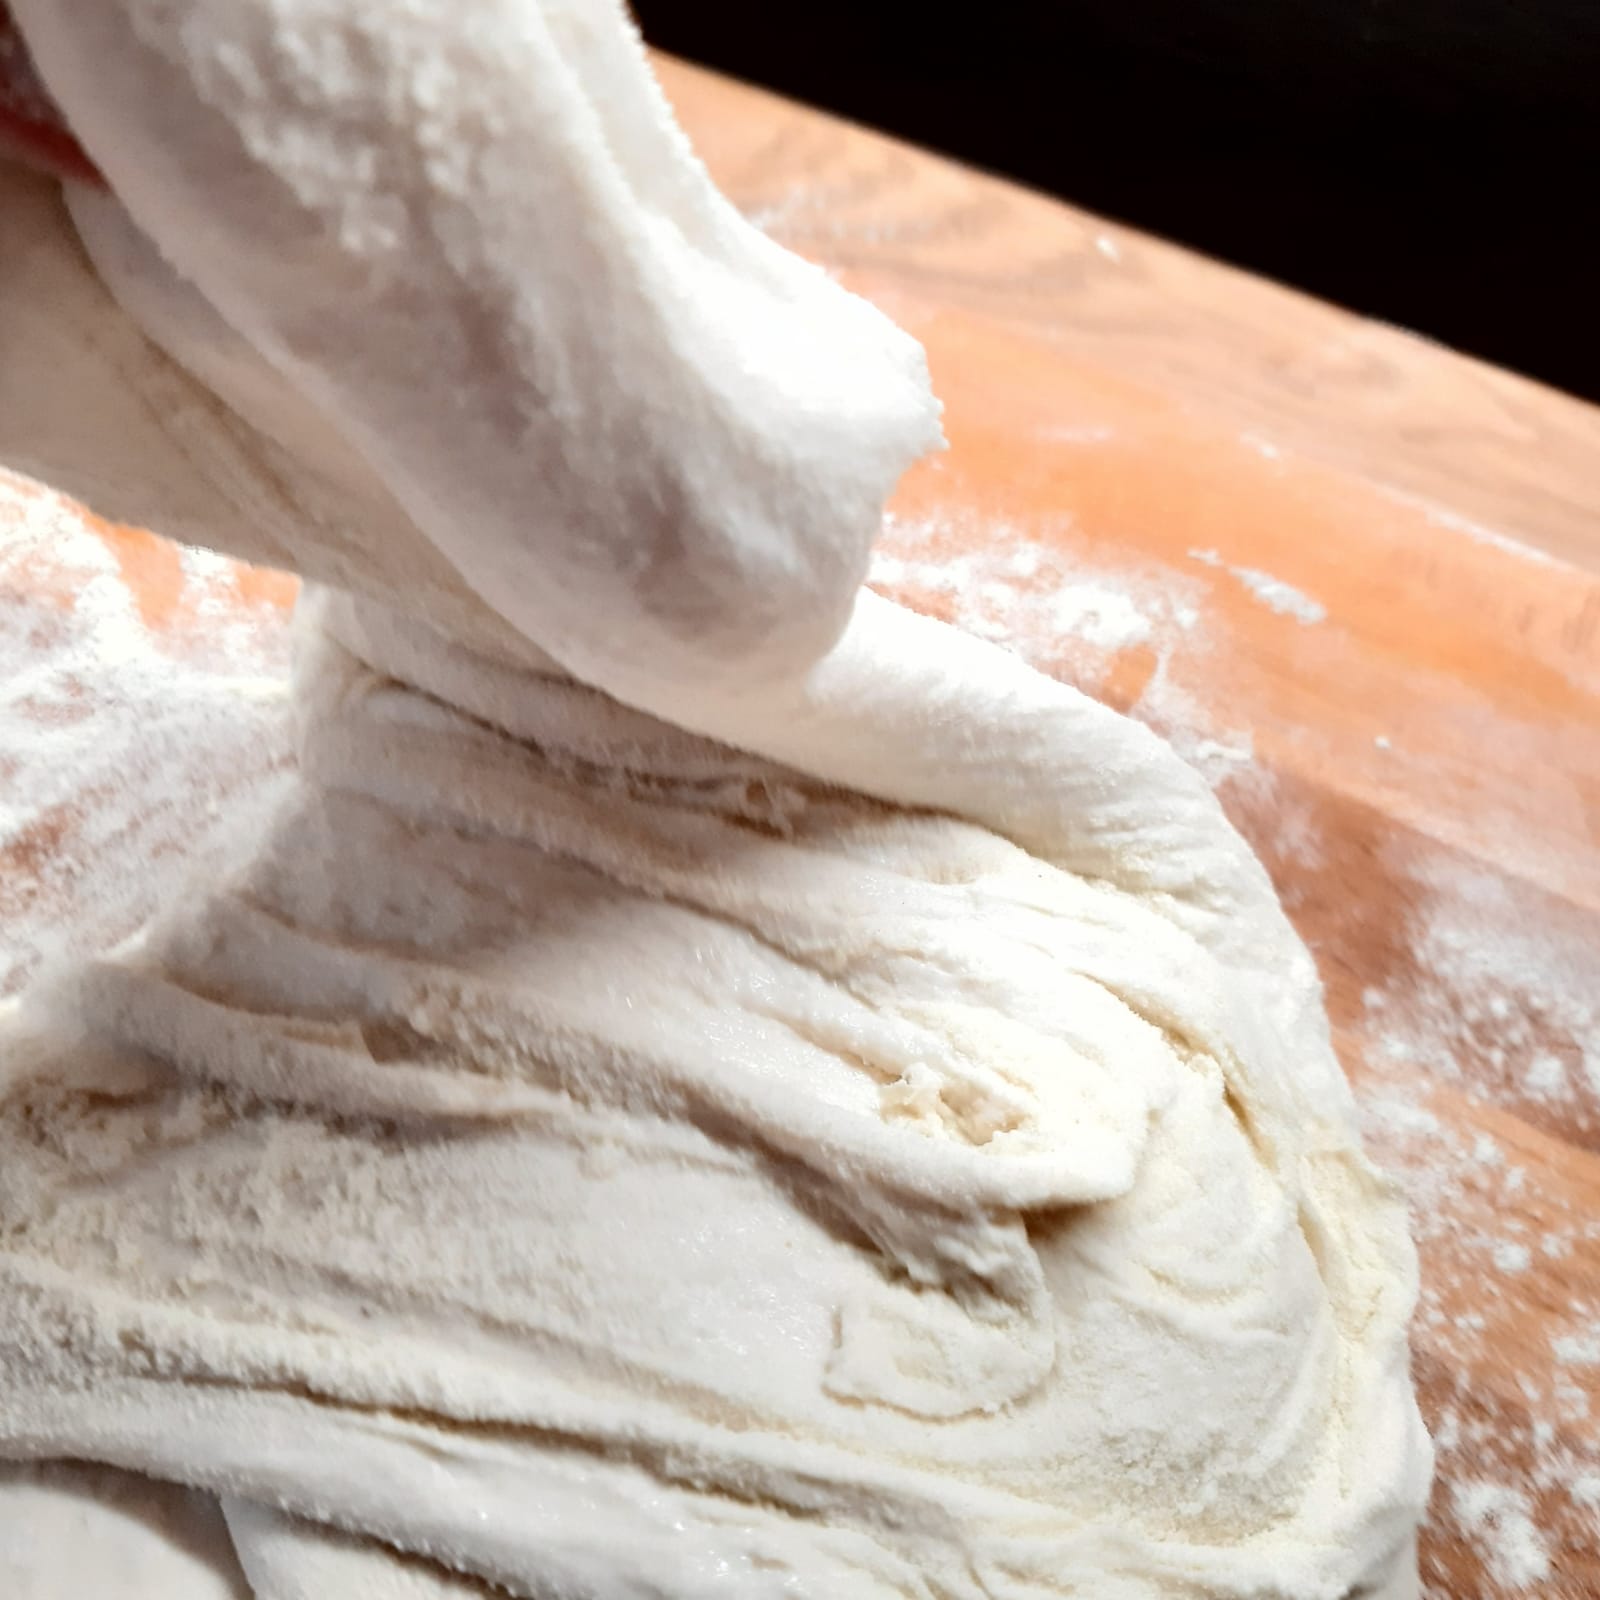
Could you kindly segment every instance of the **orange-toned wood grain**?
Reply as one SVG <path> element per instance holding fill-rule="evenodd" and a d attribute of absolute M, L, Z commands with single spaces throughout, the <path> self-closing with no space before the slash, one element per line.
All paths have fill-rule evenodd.
<path fill-rule="evenodd" d="M 1441 1475 L 1422 1559 L 1431 1600 L 1600 1597 L 1600 413 L 1575 401 L 819 115 L 667 61 L 665 84 L 719 183 L 770 231 L 872 296 L 923 340 L 946 408 L 950 450 L 915 469 L 896 496 L 879 583 L 908 602 L 1006 637 L 1015 649 L 1166 730 L 1210 770 L 1226 807 L 1263 855 L 1323 970 L 1341 1054 L 1361 1094 L 1374 1147 L 1412 1194 L 1425 1278 L 1415 1346 L 1425 1413 L 1440 1435 Z M 150 626 L 170 626 L 171 567 L 149 535 L 105 530 Z M 1288 587 L 1322 617 L 1308 622 L 1252 590 L 1249 574 Z M 1084 604 L 1125 605 L 1137 625 L 1085 629 Z M 257 577 L 258 598 L 286 599 L 281 579 Z M 36 573 L 40 605 L 51 603 L 48 564 Z"/>
<path fill-rule="evenodd" d="M 1255 429 L 1343 472 L 1437 501 L 1453 512 L 1592 568 L 1600 565 L 1599 416 L 1593 408 L 1529 381 L 1003 182 L 671 59 L 657 58 L 666 89 L 719 184 L 785 243 L 840 270 L 868 291 L 974 312 L 1024 334 L 1041 348 L 1134 377 L 1225 424 Z"/>
<path fill-rule="evenodd" d="M 186 582 L 175 545 L 146 530 L 108 525 L 95 520 L 104 543 L 116 559 L 122 578 L 136 598 L 142 620 L 149 628 L 160 629 L 193 622 L 191 588 Z M 236 562 L 232 571 L 236 599 L 245 606 L 276 605 L 287 609 L 292 603 L 298 586 L 293 576 Z"/>

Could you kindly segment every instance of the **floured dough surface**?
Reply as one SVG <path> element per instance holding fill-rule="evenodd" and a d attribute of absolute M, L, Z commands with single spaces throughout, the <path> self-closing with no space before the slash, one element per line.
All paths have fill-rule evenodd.
<path fill-rule="evenodd" d="M 298 617 L 298 775 L 262 837 L 126 947 L 38 984 L 0 1022 L 0 1456 L 83 1460 L 206 1491 L 259 1600 L 483 1594 L 691 1600 L 861 1597 L 1328 1600 L 1415 1592 L 1410 1540 L 1429 1477 L 1405 1351 L 1415 1269 L 1398 1200 L 1361 1154 L 1310 958 L 1204 784 L 1151 734 L 992 648 L 854 591 L 883 492 L 933 428 L 919 356 L 873 312 L 746 238 L 685 151 L 610 4 L 491 4 L 470 24 L 423 3 L 387 32 L 331 0 L 281 7 L 119 5 L 23 6 L 47 76 L 130 209 L 80 202 L 82 236 L 111 289 L 214 400 L 197 406 L 191 458 L 228 505 L 265 504 L 261 463 L 306 456 L 309 488 L 271 527 L 283 560 L 316 576 Z M 533 214 L 471 226 L 508 149 L 548 159 L 568 224 L 530 244 Z M 473 122 L 449 69 L 501 91 L 519 64 L 535 88 L 463 167 Z M 108 33 L 165 95 L 120 105 L 82 75 Z M 393 146 L 345 138 L 356 112 L 428 84 Z M 442 374 L 424 422 L 408 373 L 463 349 L 485 358 L 465 395 Z M 730 286 L 782 329 L 723 340 L 704 322 Z M 373 324 L 343 331 L 354 284 Z M 202 215 L 226 159 L 237 186 Z"/>
<path fill-rule="evenodd" d="M 478 0 L 467 17 L 452 0 L 300 0 L 288 5 L 99 0 L 70 8 L 29 0 L 15 8 L 48 83 L 134 219 L 198 295 L 163 294 L 90 238 L 100 264 L 143 323 L 278 445 L 366 492 L 365 512 L 394 527 L 413 521 L 486 605 L 589 682 L 639 675 L 673 692 L 733 669 L 753 685 L 795 673 L 825 652 L 844 627 L 888 493 L 907 466 L 941 439 L 921 346 L 875 309 L 749 226 L 711 183 L 672 116 L 618 0 Z M 257 370 L 230 357 L 228 329 Z"/>
<path fill-rule="evenodd" d="M 26 1446 L 107 1459 L 345 1527 L 535 1596 L 560 1580 L 584 1593 L 912 1595 L 935 1576 L 949 1593 L 1160 1595 L 1202 1579 L 1213 1593 L 1340 1594 L 1403 1543 L 1420 1454 L 1399 1334 L 1410 1265 L 1396 1204 L 1355 1150 L 1326 1037 L 1287 1035 L 1228 964 L 1139 893 L 1059 868 L 969 821 L 880 803 L 667 727 L 558 676 L 517 676 L 370 607 L 328 596 L 304 616 L 302 784 L 239 877 L 159 922 L 138 946 L 33 993 L 12 1029 L 1 1133 L 8 1211 L 6 1364 L 30 1382 Z M 1389 1476 L 1373 1469 L 1384 1426 L 1397 1426 Z M 1292 1072 L 1300 1104 L 1288 1122 L 1274 1086 Z M 1083 701 L 1084 732 L 1125 725 Z"/>

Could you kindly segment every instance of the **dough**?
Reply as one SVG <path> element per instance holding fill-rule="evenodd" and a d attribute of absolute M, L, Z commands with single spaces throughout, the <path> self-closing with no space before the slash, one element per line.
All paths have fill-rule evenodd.
<path fill-rule="evenodd" d="M 476 0 L 468 17 L 450 0 L 292 0 L 289 4 L 99 0 L 68 7 L 35 0 L 15 7 L 45 79 L 142 230 L 291 390 L 293 405 L 236 391 L 206 315 L 178 351 L 260 424 L 321 464 L 315 433 L 345 440 L 480 597 L 580 677 L 609 686 L 623 675 L 678 689 L 734 666 L 746 684 L 792 674 L 823 654 L 843 629 L 892 485 L 940 436 L 921 347 L 886 318 L 745 223 L 711 183 L 671 116 L 622 8 L 612 0 Z"/>
<path fill-rule="evenodd" d="M 0 1573 L 4 1573 L 6 1600 L 144 1600 L 250 1600 L 251 1590 L 242 1573 L 220 1509 L 210 1496 L 174 1484 L 89 1463 L 0 1463 Z"/>
<path fill-rule="evenodd" d="M 307 517 L 273 527 L 288 562 L 314 574 L 299 615 L 299 779 L 264 837 L 126 948 L 38 985 L 4 1020 L 0 1065 L 0 1455 L 92 1460 L 215 1494 L 247 1581 L 262 1600 L 479 1594 L 690 1600 L 860 1597 L 1326 1600 L 1415 1593 L 1412 1536 L 1430 1476 L 1404 1345 L 1416 1274 L 1399 1200 L 1361 1154 L 1310 958 L 1203 782 L 1148 732 L 989 646 L 856 591 L 886 488 L 935 432 L 918 351 L 879 316 L 755 237 L 709 190 L 611 3 L 349 4 L 28 4 L 19 7 L 48 80 L 128 207 L 76 200 L 84 241 L 120 301 L 225 405 L 207 427 L 255 430 L 250 462 L 305 459 Z"/>

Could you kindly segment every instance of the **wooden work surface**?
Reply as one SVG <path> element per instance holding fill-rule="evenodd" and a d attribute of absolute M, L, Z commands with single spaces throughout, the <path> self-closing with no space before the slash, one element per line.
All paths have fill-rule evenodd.
<path fill-rule="evenodd" d="M 1600 514 L 1600 413 L 1533 385 L 862 131 L 667 61 L 666 87 L 718 181 L 772 235 L 835 270 L 923 339 L 946 408 L 950 450 L 913 471 L 896 498 L 873 582 L 901 599 L 989 635 L 1159 727 L 1203 769 L 1265 859 L 1322 966 L 1341 1054 L 1358 1088 L 1371 1148 L 1410 1191 L 1424 1269 L 1415 1363 L 1441 1466 L 1422 1567 L 1433 1600 L 1600 1596 Z M 39 499 L 0 480 L 0 601 L 51 639 L 76 601 L 65 554 L 117 584 L 160 647 L 233 628 L 229 672 L 247 619 L 273 661 L 290 588 L 189 561 L 147 535 L 78 522 L 77 540 L 38 535 Z M 0 837 L 0 904 L 70 920 L 78 885 L 112 873 L 139 837 L 91 838 L 56 801 L 49 818 Z"/>
<path fill-rule="evenodd" d="M 1227 424 L 1258 431 L 1333 469 L 1419 498 L 1567 560 L 1600 571 L 1600 410 L 1551 389 L 902 144 L 683 63 L 657 58 L 662 79 L 692 138 L 722 187 L 777 238 L 896 304 L 903 295 L 930 307 L 976 313 L 1046 351 L 1135 380 Z"/>

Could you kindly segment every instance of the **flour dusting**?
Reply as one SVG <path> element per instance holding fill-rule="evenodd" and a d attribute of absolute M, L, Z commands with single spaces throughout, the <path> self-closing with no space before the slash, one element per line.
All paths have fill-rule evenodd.
<path fill-rule="evenodd" d="M 1359 1029 L 1368 1071 L 1357 1084 L 1365 1136 L 1374 1156 L 1404 1184 L 1422 1257 L 1423 1281 L 1417 1316 L 1442 1366 L 1448 1401 L 1434 1422 L 1441 1478 L 1452 1490 L 1436 1498 L 1432 1514 L 1447 1543 L 1463 1541 L 1479 1555 L 1492 1586 L 1481 1600 L 1545 1592 L 1565 1550 L 1600 1547 L 1600 1525 L 1587 1491 L 1600 1476 L 1600 1284 L 1587 1296 L 1566 1265 L 1600 1241 L 1600 1217 L 1548 1158 L 1544 1130 L 1592 1147 L 1600 1135 L 1600 1000 L 1594 951 L 1581 915 L 1513 877 L 1439 854 L 1392 865 L 1412 891 L 1402 950 L 1389 982 L 1365 992 Z M 1504 1350 L 1520 1353 L 1515 1385 L 1525 1411 L 1514 1421 L 1478 1390 L 1477 1372 L 1504 1373 Z M 1543 1347 L 1526 1339 L 1529 1310 L 1548 1333 Z M 1426 1590 L 1431 1600 L 1457 1600 L 1441 1580 Z"/>
<path fill-rule="evenodd" d="M 1457 1522 L 1481 1549 L 1492 1575 L 1503 1588 L 1522 1589 L 1550 1575 L 1549 1553 L 1531 1517 L 1527 1496 L 1504 1484 L 1469 1480 L 1455 1484 L 1451 1498 Z"/>
<path fill-rule="evenodd" d="M 1242 584 L 1249 593 L 1269 609 L 1307 626 L 1323 622 L 1328 614 L 1324 605 L 1288 583 L 1259 569 L 1229 564 L 1214 549 L 1192 549 L 1189 553 L 1191 559 L 1226 572 Z"/>
<path fill-rule="evenodd" d="M 234 580 L 235 564 L 201 551 L 172 552 L 176 572 L 171 619 L 159 631 L 147 624 L 111 545 L 90 529 L 75 506 L 0 470 L 0 920 L 0 996 L 16 992 L 46 961 L 86 955 L 117 942 L 143 922 L 232 818 L 240 800 L 286 764 L 287 615 L 279 605 L 243 603 Z"/>
<path fill-rule="evenodd" d="M 1147 646 L 1159 659 L 1198 624 L 1197 587 L 1163 572 L 1109 571 L 1076 561 L 1054 544 L 1002 521 L 971 527 L 952 519 L 919 520 L 889 515 L 872 561 L 868 582 L 920 608 L 935 612 L 970 632 L 1002 643 L 1030 662 L 1091 690 L 1103 685 L 1115 654 Z"/>

